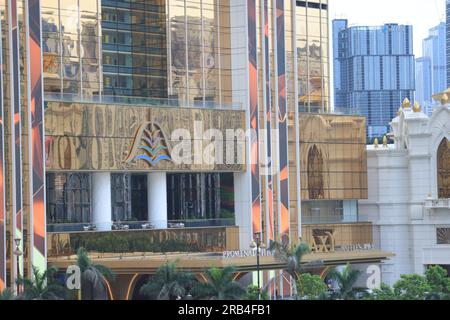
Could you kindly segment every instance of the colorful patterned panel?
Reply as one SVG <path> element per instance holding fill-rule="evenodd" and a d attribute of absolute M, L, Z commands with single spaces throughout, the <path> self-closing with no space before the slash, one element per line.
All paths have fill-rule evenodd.
<path fill-rule="evenodd" d="M 42 270 L 46 269 L 46 250 L 45 231 L 46 227 L 45 214 L 45 189 L 44 144 L 43 107 L 42 63 L 41 36 L 40 0 L 28 0 L 28 15 L 29 37 L 28 41 L 29 59 L 29 78 L 31 122 L 32 160 L 32 188 L 33 192 L 32 209 L 33 247 L 32 264 Z"/>
<path fill-rule="evenodd" d="M 249 85 L 250 107 L 250 129 L 252 130 L 252 134 L 250 144 L 251 151 L 250 158 L 251 156 L 252 194 L 252 218 L 253 234 L 262 232 L 261 209 L 260 171 L 259 168 L 259 127 L 258 104 L 258 81 L 257 58 L 256 11 L 256 4 L 255 0 L 248 0 L 247 4 L 248 14 L 248 29 L 249 63 Z"/>
<path fill-rule="evenodd" d="M 286 83 L 285 44 L 285 33 L 284 0 L 276 0 L 276 29 L 277 39 L 276 43 L 277 59 L 278 96 L 278 117 L 279 139 L 279 167 L 280 207 L 280 232 L 282 236 L 284 235 L 289 236 L 290 221 L 289 208 L 289 183 L 288 154 L 287 119 Z"/>
<path fill-rule="evenodd" d="M 4 289 L 6 285 L 6 237 L 5 220 L 6 216 L 4 186 L 4 146 L 3 148 L 4 140 L 4 133 L 3 110 L 3 92 L 4 91 L 0 90 L 0 292 Z M 0 88 L 3 88 L 3 74 L 4 73 L 0 72 Z M 0 52 L 2 52 L 3 46 L 2 42 L 2 38 L 0 38 Z M 0 66 L 3 62 L 2 56 L 0 53 Z M 2 34 L 2 27 L 0 23 L 0 34 Z"/>
<path fill-rule="evenodd" d="M 266 204 L 268 220 L 267 223 L 267 239 L 271 241 L 275 240 L 273 209 L 273 196 L 272 155 L 271 114 L 271 99 L 270 76 L 270 68 L 269 45 L 269 15 L 268 0 L 264 0 L 263 14 L 264 16 L 264 48 L 265 70 L 265 99 L 266 107 L 265 114 L 267 137 L 266 141 L 267 155 L 266 153 L 267 159 L 267 177 Z"/>
<path fill-rule="evenodd" d="M 22 176 L 21 153 L 21 119 L 20 96 L 19 51 L 18 8 L 17 0 L 8 0 L 9 36 L 9 42 L 10 46 L 9 51 L 10 59 L 9 59 L 11 74 L 10 87 L 11 85 L 11 132 L 11 150 L 14 145 L 12 152 L 13 178 L 11 182 L 12 194 L 12 208 L 15 213 L 13 216 L 13 238 L 17 237 L 23 239 L 22 228 L 23 224 L 22 209 Z M 20 274 L 23 275 L 23 264 L 20 260 L 18 268 Z M 22 250 L 23 241 L 20 242 L 20 249 Z"/>

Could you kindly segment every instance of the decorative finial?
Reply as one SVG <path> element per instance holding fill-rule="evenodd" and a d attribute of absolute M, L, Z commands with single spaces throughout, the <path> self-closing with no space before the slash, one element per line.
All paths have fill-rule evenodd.
<path fill-rule="evenodd" d="M 375 148 L 379 148 L 379 142 L 378 138 L 375 138 L 374 141 L 374 146 Z"/>
<path fill-rule="evenodd" d="M 441 98 L 441 103 L 442 105 L 446 105 L 448 103 L 449 99 L 447 94 L 445 93 L 444 93 Z"/>
<path fill-rule="evenodd" d="M 421 112 L 421 107 L 420 105 L 416 100 L 413 107 L 413 111 L 416 113 Z"/>
<path fill-rule="evenodd" d="M 397 114 L 397 116 L 400 116 L 403 110 L 402 107 L 399 107 Z"/>
<path fill-rule="evenodd" d="M 386 135 L 384 135 L 383 138 L 383 147 L 386 147 L 387 149 L 388 144 L 388 140 Z"/>
<path fill-rule="evenodd" d="M 407 98 L 405 98 L 402 104 L 403 109 L 407 109 L 411 107 L 411 103 L 409 99 Z"/>

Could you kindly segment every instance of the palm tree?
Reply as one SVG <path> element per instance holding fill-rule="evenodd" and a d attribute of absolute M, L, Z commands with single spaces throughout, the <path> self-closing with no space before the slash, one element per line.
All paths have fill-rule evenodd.
<path fill-rule="evenodd" d="M 194 277 L 191 273 L 183 272 L 177 272 L 177 263 L 166 263 L 158 269 L 154 277 L 139 290 L 141 294 L 152 300 L 175 300 L 179 298 L 184 298 L 190 291 L 195 281 Z"/>
<path fill-rule="evenodd" d="M 233 279 L 236 272 L 236 270 L 234 267 L 229 266 L 222 269 L 216 268 L 212 268 L 208 270 L 205 270 L 205 273 L 207 281 L 206 283 L 199 283 L 194 289 L 194 293 L 195 297 L 199 299 L 222 300 L 237 300 L 241 298 L 247 292 Z"/>
<path fill-rule="evenodd" d="M 28 300 L 61 300 L 64 298 L 65 290 L 63 285 L 59 283 L 55 280 L 55 275 L 58 271 L 55 267 L 51 267 L 41 273 L 37 267 L 33 266 L 32 269 L 33 275 L 32 279 L 19 278 L 17 281 L 19 285 L 23 285 L 23 291 L 21 294 L 21 298 Z"/>
<path fill-rule="evenodd" d="M 339 289 L 337 293 L 335 293 L 335 298 L 343 300 L 353 300 L 356 298 L 356 294 L 364 292 L 366 290 L 359 288 L 353 288 L 360 275 L 362 271 L 356 270 L 351 268 L 349 264 L 347 264 L 340 273 L 337 269 L 333 269 L 329 274 L 328 277 L 336 282 Z"/>
<path fill-rule="evenodd" d="M 81 300 L 107 300 L 108 296 L 106 284 L 106 280 L 110 281 L 114 280 L 114 276 L 111 270 L 103 265 L 93 264 L 91 260 L 89 259 L 87 251 L 83 248 L 79 248 L 77 254 L 77 264 L 80 269 L 81 275 Z"/>
<path fill-rule="evenodd" d="M 273 251 L 276 259 L 284 263 L 285 265 L 284 271 L 288 273 L 294 280 L 292 286 L 293 294 L 296 298 L 297 294 L 297 286 L 296 284 L 299 278 L 302 271 L 301 263 L 304 255 L 310 252 L 310 249 L 308 245 L 303 243 L 296 245 L 290 245 L 286 242 L 278 243 L 280 242 L 272 242 L 269 248 L 269 250 Z"/>
<path fill-rule="evenodd" d="M 296 245 L 290 245 L 286 243 L 272 242 L 270 246 L 269 250 L 273 251 L 276 259 L 280 261 L 285 263 L 285 271 L 290 275 L 297 281 L 301 272 L 301 262 L 304 255 L 310 252 L 309 246 L 303 243 Z"/>
<path fill-rule="evenodd" d="M 5 290 L 4 288 L 4 290 L 0 292 L 0 301 L 9 300 L 14 300 L 14 296 L 12 292 L 10 291 L 12 290 L 10 290 L 6 288 Z"/>

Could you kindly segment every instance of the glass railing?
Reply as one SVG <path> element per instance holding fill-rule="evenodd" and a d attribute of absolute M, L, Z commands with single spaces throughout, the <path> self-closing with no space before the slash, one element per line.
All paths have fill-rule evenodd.
<path fill-rule="evenodd" d="M 374 248 L 373 237 L 372 223 L 368 222 L 361 222 L 357 223 L 324 224 L 302 225 L 302 241 L 309 244 L 315 244 L 314 249 L 316 252 L 343 251 L 349 251 L 368 250 Z"/>
<path fill-rule="evenodd" d="M 74 255 L 81 246 L 93 254 L 129 254 L 172 253 L 221 252 L 239 250 L 239 227 L 233 227 L 181 228 L 163 229 L 127 230 L 119 230 L 104 232 L 100 231 L 66 232 L 52 232 L 47 234 L 47 252 L 49 257 L 68 256 Z"/>
<path fill-rule="evenodd" d="M 99 222 L 94 223 L 90 222 L 82 223 L 47 223 L 47 232 L 80 232 L 103 231 L 128 230 L 166 229 L 177 228 L 195 228 L 220 227 L 235 226 L 235 219 L 218 219 L 195 219 L 173 220 L 165 220 L 149 222 L 150 221 L 121 221 Z"/>
<path fill-rule="evenodd" d="M 219 103 L 211 101 L 197 101 L 199 102 L 183 101 L 178 99 L 164 98 L 138 97 L 127 96 L 105 95 L 81 96 L 77 94 L 71 94 L 67 93 L 63 94 L 59 93 L 46 92 L 44 95 L 44 100 L 49 101 L 77 103 L 104 104 L 129 105 L 138 106 L 168 107 L 171 108 L 184 108 L 207 109 L 239 110 L 243 110 L 241 103 Z"/>
<path fill-rule="evenodd" d="M 368 215 L 357 214 L 359 215 L 330 215 L 312 216 L 302 215 L 302 224 L 308 225 L 313 224 L 332 224 L 351 223 L 368 222 L 369 219 Z"/>

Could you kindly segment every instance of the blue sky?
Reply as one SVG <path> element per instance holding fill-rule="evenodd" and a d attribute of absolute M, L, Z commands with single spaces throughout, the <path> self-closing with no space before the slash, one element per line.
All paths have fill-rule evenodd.
<path fill-rule="evenodd" d="M 428 34 L 427 30 L 445 20 L 445 0 L 329 0 L 330 12 L 330 20 L 337 18 L 348 18 L 350 25 L 376 25 L 388 23 L 410 24 L 414 26 L 414 53 L 416 57 L 420 57 L 422 53 L 422 39 L 426 38 Z"/>

